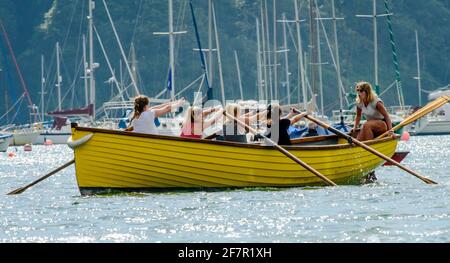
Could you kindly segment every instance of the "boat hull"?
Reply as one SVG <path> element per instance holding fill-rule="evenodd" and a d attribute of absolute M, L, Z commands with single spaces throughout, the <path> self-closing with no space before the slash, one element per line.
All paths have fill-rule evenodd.
<path fill-rule="evenodd" d="M 431 120 L 431 121 L 425 118 L 420 120 L 419 120 L 417 124 L 413 127 L 415 128 L 410 128 L 410 131 L 411 135 L 446 135 L 450 134 L 450 120 L 434 120 L 436 121 Z"/>
<path fill-rule="evenodd" d="M 63 132 L 41 132 L 33 142 L 33 144 L 37 145 L 41 145 L 45 144 L 46 140 L 51 140 L 52 142 L 52 144 L 65 144 L 67 143 L 67 139 L 71 136 L 71 133 Z"/>
<path fill-rule="evenodd" d="M 322 180 L 281 153 L 275 148 L 271 146 L 254 145 L 164 136 L 158 136 L 116 131 L 77 127 L 73 129 L 72 141 L 80 140 L 93 133 L 91 139 L 74 149 L 76 176 L 78 185 L 82 194 L 89 194 L 114 190 L 123 191 L 160 191 L 186 189 L 215 189 L 251 187 L 285 187 L 323 185 Z M 359 147 L 343 144 L 336 145 L 292 146 L 284 147 L 290 152 L 337 184 L 350 184 L 359 183 L 362 178 L 385 161 Z M 367 142 L 375 149 L 388 156 L 393 156 L 398 142 L 390 137 L 380 140 Z"/>
<path fill-rule="evenodd" d="M 13 141 L 13 135 L 8 135 L 10 134 L 4 135 L 0 134 L 0 152 L 6 152 L 10 144 L 11 145 Z"/>
<path fill-rule="evenodd" d="M 13 140 L 12 145 L 15 146 L 21 146 L 27 144 L 32 144 L 33 141 L 38 137 L 41 132 L 42 131 L 23 131 L 25 132 L 19 131 L 21 132 L 16 132 L 12 133 L 13 135 Z"/>

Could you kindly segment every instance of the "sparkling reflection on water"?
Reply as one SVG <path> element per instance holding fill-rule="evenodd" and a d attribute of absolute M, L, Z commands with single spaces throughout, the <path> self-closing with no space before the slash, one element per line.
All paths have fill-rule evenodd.
<path fill-rule="evenodd" d="M 34 146 L 33 152 L 24 152 L 22 148 L 9 148 L 16 156 L 10 157 L 5 153 L 0 154 L 0 211 L 0 242 L 450 242 L 450 180 L 448 172 L 450 168 L 450 136 L 429 136 L 425 137 L 413 137 L 407 142 L 401 142 L 398 149 L 412 151 L 402 163 L 408 167 L 438 182 L 436 186 L 428 185 L 395 167 L 383 167 L 377 170 L 378 183 L 361 186 L 352 186 L 276 189 L 248 189 L 213 192 L 189 192 L 80 197 L 72 166 L 17 196 L 7 196 L 6 193 L 35 179 L 72 158 L 72 153 L 67 146 Z"/>

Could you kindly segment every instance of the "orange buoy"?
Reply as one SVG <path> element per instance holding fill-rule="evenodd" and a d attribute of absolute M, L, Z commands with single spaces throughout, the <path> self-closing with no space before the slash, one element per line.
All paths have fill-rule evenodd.
<path fill-rule="evenodd" d="M 24 147 L 24 151 L 32 151 L 32 148 L 30 144 L 25 144 Z"/>
<path fill-rule="evenodd" d="M 48 139 L 47 138 L 44 142 L 44 145 L 49 146 L 49 145 L 53 145 L 53 144 L 52 140 Z"/>
<path fill-rule="evenodd" d="M 9 152 L 8 155 L 8 157 L 14 157 L 15 154 L 13 152 Z"/>
<path fill-rule="evenodd" d="M 404 131 L 401 136 L 401 140 L 404 141 L 408 141 L 410 139 L 410 135 L 409 132 L 405 131 Z"/>

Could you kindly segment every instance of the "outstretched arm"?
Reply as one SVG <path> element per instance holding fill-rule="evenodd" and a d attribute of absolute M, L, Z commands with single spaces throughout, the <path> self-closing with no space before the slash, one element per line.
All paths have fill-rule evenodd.
<path fill-rule="evenodd" d="M 309 113 L 305 112 L 302 112 L 304 113 L 301 113 L 290 119 L 291 125 L 292 125 L 298 122 L 299 121 Z"/>
<path fill-rule="evenodd" d="M 295 124 L 296 123 L 302 119 L 304 117 L 310 113 L 306 112 L 301 112 L 295 108 L 293 106 L 290 110 L 290 112 L 286 118 L 287 118 L 290 119 L 291 125 Z M 293 116 L 295 117 L 291 117 L 289 118 L 289 116 Z M 299 115 L 296 115 L 297 114 Z"/>
<path fill-rule="evenodd" d="M 220 108 L 217 113 L 216 116 L 212 117 L 210 120 L 206 121 L 203 122 L 203 130 L 207 129 L 208 128 L 215 123 L 221 118 L 222 118 L 223 109 L 221 108 Z"/>
<path fill-rule="evenodd" d="M 162 104 L 161 104 L 150 107 L 149 110 L 155 110 L 160 109 L 174 102 L 171 102 L 170 101 Z"/>
<path fill-rule="evenodd" d="M 240 117 L 240 121 L 241 120 L 245 123 L 252 123 L 256 120 L 266 120 L 267 116 L 267 110 L 265 110 L 259 113 L 255 114 L 252 115 L 248 114 L 245 115 Z"/>
<path fill-rule="evenodd" d="M 163 108 L 167 106 L 168 105 L 176 105 L 182 102 L 184 102 L 184 98 L 183 98 L 179 100 L 166 102 L 159 105 L 154 106 L 150 107 L 150 110 L 154 110 Z"/>
<path fill-rule="evenodd" d="M 184 99 L 180 99 L 180 100 L 168 103 L 164 105 L 159 108 L 150 108 L 155 112 L 155 116 L 156 118 L 161 116 L 165 114 L 170 112 L 173 106 L 174 107 L 178 107 L 184 103 Z"/>
<path fill-rule="evenodd" d="M 219 104 L 218 106 L 203 110 L 202 115 L 204 119 L 207 115 L 208 115 L 221 109 L 221 107 Z"/>

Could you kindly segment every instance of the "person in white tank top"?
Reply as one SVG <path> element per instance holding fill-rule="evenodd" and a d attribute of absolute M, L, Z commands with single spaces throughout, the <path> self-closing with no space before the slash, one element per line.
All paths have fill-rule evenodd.
<path fill-rule="evenodd" d="M 131 127 L 126 130 L 131 131 L 138 133 L 153 134 L 159 134 L 155 124 L 155 119 L 167 113 L 171 112 L 172 108 L 178 107 L 185 103 L 184 98 L 177 101 L 171 102 L 149 108 L 149 98 L 142 95 L 135 98 L 134 107 L 134 114 L 131 123 Z"/>
<path fill-rule="evenodd" d="M 365 141 L 373 139 L 378 136 L 387 131 L 392 129 L 392 123 L 388 113 L 381 99 L 379 99 L 372 89 L 372 86 L 367 82 L 360 82 L 356 84 L 356 90 L 357 94 L 356 103 L 357 108 L 355 121 L 353 131 L 356 131 L 360 123 L 361 118 L 363 113 L 365 116 L 367 121 L 365 122 L 357 136 L 358 141 Z"/>

